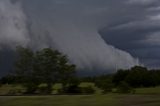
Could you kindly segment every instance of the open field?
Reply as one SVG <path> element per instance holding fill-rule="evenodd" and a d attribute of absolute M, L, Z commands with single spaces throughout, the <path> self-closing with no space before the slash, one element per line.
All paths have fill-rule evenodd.
<path fill-rule="evenodd" d="M 25 88 L 24 88 L 20 85 L 2 85 L 0 88 L 0 95 L 12 95 L 13 92 L 16 92 L 16 94 L 20 94 L 24 92 L 25 92 Z M 139 88 L 135 89 L 135 94 L 140 94 L 144 95 L 143 94 L 147 95 L 151 95 L 155 94 L 156 95 L 160 95 L 160 85 L 159 87 L 147 88 Z M 98 94 L 101 94 L 102 92 L 102 90 L 98 88 L 92 83 L 82 83 L 78 86 L 82 87 L 91 86 L 97 91 L 94 93 Z M 61 84 L 56 84 L 53 86 L 54 92 L 53 90 L 53 94 L 56 94 L 57 90 L 60 89 L 61 89 Z"/>
<path fill-rule="evenodd" d="M 160 87 L 157 87 L 153 88 L 137 88 L 135 94 L 120 94 L 114 93 L 106 94 L 104 95 L 100 93 L 100 89 L 96 88 L 95 88 L 97 92 L 93 95 L 59 95 L 41 96 L 0 96 L 0 106 L 160 106 Z M 4 95 L 8 93 L 6 92 L 23 90 L 25 89 L 20 86 L 14 85 L 4 85 L 0 87 L 0 95 Z M 79 86 L 85 86 L 89 85 L 94 87 L 94 85 L 90 83 L 83 83 Z M 53 86 L 57 89 L 61 86 L 59 85 L 55 85 L 57 86 Z"/>
<path fill-rule="evenodd" d="M 145 94 L 150 95 L 148 94 L 154 95 L 152 94 L 156 95 L 160 95 L 160 87 L 155 87 L 151 88 L 140 88 L 136 89 L 136 94 Z"/>
<path fill-rule="evenodd" d="M 110 95 L 106 96 L 101 96 L 103 95 L 99 96 L 94 95 L 86 96 L 87 95 L 79 96 L 81 95 L 77 96 L 67 96 L 63 95 L 65 96 L 59 95 L 60 96 L 53 95 L 55 96 L 27 96 L 29 97 L 25 96 L 15 96 L 17 97 L 13 96 L 12 97 L 10 96 L 4 96 L 0 97 L 0 102 L 1 106 L 107 106 L 105 105 L 112 106 L 116 106 L 116 105 L 115 101 L 114 96 Z"/>
<path fill-rule="evenodd" d="M 123 95 L 113 94 L 110 94 L 106 95 L 83 95 L 71 96 L 63 95 L 43 96 L 1 96 L 0 99 L 0 106 L 160 106 L 160 95 Z"/>

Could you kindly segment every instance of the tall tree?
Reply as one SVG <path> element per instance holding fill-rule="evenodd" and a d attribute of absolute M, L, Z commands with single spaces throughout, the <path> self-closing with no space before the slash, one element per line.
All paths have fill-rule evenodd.
<path fill-rule="evenodd" d="M 53 83 L 60 81 L 63 85 L 66 85 L 66 83 L 69 83 L 71 78 L 74 76 L 75 70 L 75 65 L 69 64 L 67 57 L 63 55 L 59 52 L 57 50 L 53 50 L 49 48 L 46 48 L 42 50 L 37 52 L 35 56 L 35 61 L 34 68 L 35 76 L 42 81 L 47 84 L 48 93 L 50 93 L 51 89 Z"/>
<path fill-rule="evenodd" d="M 69 84 L 78 83 L 76 82 L 75 81 L 74 75 L 75 77 L 74 73 L 75 75 L 75 70 L 76 66 L 72 64 L 70 64 L 69 65 L 68 60 L 66 56 L 60 56 L 59 59 L 59 69 L 60 75 L 59 73 L 60 77 L 59 75 L 60 81 L 62 84 L 63 89 L 65 89 L 66 85 Z"/>
<path fill-rule="evenodd" d="M 34 60 L 34 54 L 32 50 L 28 48 L 19 47 L 18 46 L 16 50 L 17 54 L 17 58 L 15 66 L 15 73 L 17 78 L 18 76 L 18 82 L 22 83 L 27 89 L 28 94 L 29 93 L 33 93 L 35 91 L 38 84 L 38 83 L 35 79 L 33 75 L 33 70 L 34 72 L 33 68 Z"/>
<path fill-rule="evenodd" d="M 46 94 L 47 93 L 51 93 L 52 89 L 52 85 L 57 82 L 61 82 L 64 86 L 68 83 L 70 83 L 75 73 L 75 65 L 69 63 L 67 57 L 59 52 L 59 51 L 48 48 L 43 49 L 34 53 L 32 50 L 25 48 L 20 47 L 20 48 L 17 49 L 18 54 L 18 58 L 16 64 L 16 75 L 23 79 L 23 83 L 26 82 L 24 83 L 28 82 L 28 85 L 32 85 L 27 88 L 34 86 L 33 85 L 33 84 L 37 85 L 41 83 L 43 83 L 47 84 Z"/>
<path fill-rule="evenodd" d="M 33 70 L 33 66 L 32 68 L 33 64 L 34 59 L 33 61 L 34 54 L 30 49 L 21 47 L 17 47 L 17 52 L 16 50 L 17 54 L 17 58 L 16 62 L 15 67 L 16 74 L 22 77 L 25 77 L 28 76 L 26 77 L 30 76 Z"/>

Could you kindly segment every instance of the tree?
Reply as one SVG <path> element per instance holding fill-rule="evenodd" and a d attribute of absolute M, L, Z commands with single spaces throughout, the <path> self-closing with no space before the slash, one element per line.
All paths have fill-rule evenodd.
<path fill-rule="evenodd" d="M 73 75 L 74 77 L 75 69 L 75 65 L 69 64 L 68 61 L 67 57 L 63 55 L 59 52 L 55 50 L 55 51 L 49 48 L 46 48 L 42 50 L 37 52 L 35 58 L 34 71 L 35 77 L 36 75 L 38 79 L 42 81 L 42 82 L 47 84 L 47 90 L 49 94 L 51 92 L 52 84 L 59 81 L 64 85 L 69 82 L 69 81 L 72 77 Z"/>
<path fill-rule="evenodd" d="M 75 65 L 69 63 L 67 57 L 59 52 L 60 51 L 49 49 L 51 48 L 46 48 L 36 52 L 35 53 L 31 50 L 27 48 L 23 48 L 21 47 L 17 49 L 18 54 L 18 58 L 16 64 L 16 75 L 23 79 L 23 83 L 28 84 L 27 88 L 34 87 L 34 89 L 33 93 L 36 89 L 37 85 L 43 83 L 47 84 L 46 91 L 47 94 L 51 93 L 52 89 L 52 85 L 57 82 L 61 82 L 64 86 L 65 85 L 70 82 L 71 82 L 73 75 L 74 77 L 75 71 Z"/>
<path fill-rule="evenodd" d="M 63 56 L 59 57 L 59 69 L 60 75 L 59 73 L 60 77 L 59 75 L 60 81 L 62 83 L 62 87 L 64 91 L 65 91 L 65 90 L 67 86 L 68 83 L 69 85 L 68 86 L 78 85 L 79 83 L 78 79 L 75 77 L 75 72 L 76 66 L 72 64 L 70 64 L 69 65 L 68 60 L 66 56 Z"/>
<path fill-rule="evenodd" d="M 127 83 L 123 81 L 121 81 L 118 86 L 117 88 L 117 92 L 120 93 L 134 93 L 135 92 L 134 89 L 131 89 L 133 88 L 129 86 L 128 83 Z"/>
<path fill-rule="evenodd" d="M 147 87 L 151 85 L 150 73 L 149 72 L 147 69 L 147 68 L 139 66 L 136 66 L 132 68 L 131 69 L 128 75 L 126 76 L 125 81 L 133 87 Z"/>
<path fill-rule="evenodd" d="M 17 77 L 16 77 L 12 75 L 7 75 L 1 78 L 0 79 L 0 83 L 3 84 L 12 84 L 17 83 Z"/>
<path fill-rule="evenodd" d="M 19 47 L 18 46 L 16 50 L 17 56 L 17 58 L 15 66 L 15 74 L 19 81 L 16 82 L 22 83 L 26 88 L 27 89 L 27 93 L 32 93 L 36 90 L 38 83 L 35 79 L 34 75 L 33 77 L 33 73 L 34 69 L 33 71 L 34 58 L 34 54 L 31 49 L 27 48 Z"/>
<path fill-rule="evenodd" d="M 128 75 L 130 71 L 128 70 L 124 70 L 120 69 L 122 70 L 118 70 L 116 74 L 115 74 L 113 78 L 113 82 L 116 86 L 119 85 L 120 82 L 125 80 L 126 76 Z"/>
<path fill-rule="evenodd" d="M 150 77 L 151 82 L 150 80 L 151 83 L 151 86 L 156 87 L 154 86 L 159 86 L 160 84 L 160 70 L 151 70 L 149 71 Z"/>
<path fill-rule="evenodd" d="M 104 94 L 105 93 L 111 92 L 114 86 L 112 81 L 112 77 L 114 76 L 111 75 L 103 75 L 95 78 L 96 80 L 95 79 L 95 84 L 97 87 L 102 89 Z"/>
<path fill-rule="evenodd" d="M 52 51 L 51 49 L 47 48 L 48 49 L 44 49 L 35 53 L 35 61 L 33 66 L 34 70 L 34 73 L 33 73 L 36 78 L 37 79 L 42 83 L 46 83 L 47 85 L 47 93 L 50 93 L 52 89 L 52 83 L 55 83 L 58 78 L 58 57 L 60 54 L 60 53 L 56 51 Z"/>

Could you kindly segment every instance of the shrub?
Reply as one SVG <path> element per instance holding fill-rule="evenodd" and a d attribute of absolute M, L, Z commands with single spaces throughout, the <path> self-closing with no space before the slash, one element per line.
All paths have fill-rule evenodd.
<path fill-rule="evenodd" d="M 108 80 L 107 80 L 103 82 L 101 82 L 95 85 L 99 88 L 102 89 L 104 94 L 112 91 L 113 87 L 114 86 L 112 82 Z"/>
<path fill-rule="evenodd" d="M 121 82 L 120 83 L 117 88 L 117 92 L 120 93 L 134 93 L 134 89 L 127 84 L 129 83 L 127 83 L 123 81 Z"/>
<path fill-rule="evenodd" d="M 23 94 L 23 93 L 22 89 L 11 89 L 10 91 L 9 89 L 8 95 L 19 95 Z"/>
<path fill-rule="evenodd" d="M 60 89 L 61 93 L 74 94 L 80 94 L 81 92 L 81 91 L 80 87 L 76 84 L 70 84 L 72 85 L 68 85 L 65 89 L 61 90 Z"/>
<path fill-rule="evenodd" d="M 84 94 L 91 94 L 95 93 L 95 89 L 91 86 L 86 86 L 88 87 L 81 87 L 81 93 Z"/>
<path fill-rule="evenodd" d="M 47 87 L 49 86 L 46 84 L 42 84 L 38 86 L 36 93 L 41 94 L 51 94 L 53 89 L 52 88 L 52 84 L 51 87 Z"/>
<path fill-rule="evenodd" d="M 65 87 L 65 89 L 59 89 L 58 92 L 60 94 L 91 94 L 95 93 L 95 89 L 91 86 L 88 86 L 80 87 L 76 84 L 70 84 L 72 85 L 67 85 L 69 86 Z"/>
<path fill-rule="evenodd" d="M 16 90 L 9 90 L 8 95 L 16 95 Z"/>
<path fill-rule="evenodd" d="M 26 83 L 28 84 L 24 84 L 24 86 L 26 89 L 25 95 L 26 94 L 34 94 L 37 89 L 38 85 L 37 85 L 33 83 Z"/>

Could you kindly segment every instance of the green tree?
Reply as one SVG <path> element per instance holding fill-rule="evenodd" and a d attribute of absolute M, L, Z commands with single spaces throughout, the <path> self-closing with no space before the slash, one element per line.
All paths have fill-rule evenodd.
<path fill-rule="evenodd" d="M 17 50 L 17 58 L 18 58 L 16 62 L 15 69 L 16 75 L 25 86 L 29 92 L 30 93 L 34 93 L 37 88 L 38 85 L 42 83 L 48 84 L 47 85 L 46 90 L 45 90 L 47 94 L 51 93 L 52 89 L 52 85 L 57 82 L 61 82 L 64 86 L 65 85 L 70 82 L 71 82 L 73 75 L 74 77 L 75 71 L 75 65 L 69 63 L 67 57 L 60 53 L 59 51 L 48 48 L 43 49 L 36 52 L 34 52 L 30 49 L 21 47 L 18 47 Z"/>
<path fill-rule="evenodd" d="M 159 86 L 160 84 L 160 70 L 151 70 L 149 71 L 150 77 L 151 86 L 156 87 L 154 86 Z"/>
<path fill-rule="evenodd" d="M 121 70 L 123 69 L 117 71 L 117 72 L 113 77 L 113 82 L 116 86 L 119 85 L 120 82 L 125 80 L 126 76 L 129 74 L 130 70 Z"/>
<path fill-rule="evenodd" d="M 18 79 L 17 83 L 18 82 L 21 83 L 26 87 L 27 91 L 27 93 L 33 93 L 36 89 L 38 85 L 38 83 L 35 79 L 33 75 L 33 70 L 34 72 L 33 68 L 34 58 L 34 54 L 32 50 L 28 48 L 19 47 L 18 46 L 16 50 L 17 56 L 17 58 L 15 66 L 15 72 L 16 76 Z"/>
<path fill-rule="evenodd" d="M 73 75 L 74 77 L 75 69 L 75 65 L 69 64 L 67 57 L 63 55 L 59 52 L 55 50 L 53 50 L 49 48 L 46 48 L 40 51 L 36 52 L 35 56 L 34 71 L 34 76 L 42 82 L 47 84 L 47 88 L 46 93 L 51 93 L 52 89 L 52 85 L 57 82 L 61 82 L 64 85 L 69 82 L 72 77 Z"/>
<path fill-rule="evenodd" d="M 129 84 L 123 81 L 121 81 L 118 86 L 117 88 L 117 92 L 120 93 L 134 93 L 135 92 L 133 88 L 128 85 Z"/>
<path fill-rule="evenodd" d="M 62 87 L 64 91 L 65 91 L 65 90 L 67 86 L 68 83 L 68 86 L 77 85 L 79 84 L 79 82 L 75 76 L 75 72 L 76 66 L 72 64 L 70 64 L 69 65 L 68 60 L 66 56 L 62 56 L 60 57 L 59 58 L 59 69 L 60 75 L 59 73 L 60 77 L 59 75 L 60 81 L 62 83 Z"/>
<path fill-rule="evenodd" d="M 18 46 L 16 50 L 17 56 L 17 61 L 16 59 L 15 69 L 16 75 L 25 78 L 23 77 L 27 77 L 31 75 L 33 71 L 33 66 L 32 68 L 34 59 L 32 58 L 34 58 L 34 54 L 31 49 L 27 48 L 19 47 Z"/>
<path fill-rule="evenodd" d="M 151 82 L 150 75 L 150 74 L 148 70 L 147 69 L 147 68 L 139 66 L 136 66 L 132 68 L 131 69 L 128 75 L 126 76 L 125 81 L 133 87 L 147 87 L 151 85 L 150 82 L 151 84 L 150 80 Z"/>
<path fill-rule="evenodd" d="M 113 76 L 111 75 L 103 75 L 101 76 L 96 78 L 95 76 L 96 81 L 95 79 L 95 85 L 103 90 L 103 93 L 106 93 L 111 92 L 114 86 L 113 82 L 112 81 Z"/>

